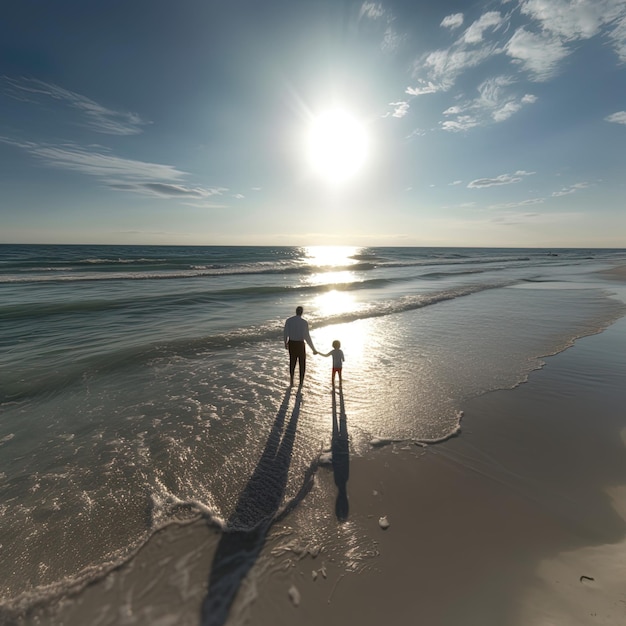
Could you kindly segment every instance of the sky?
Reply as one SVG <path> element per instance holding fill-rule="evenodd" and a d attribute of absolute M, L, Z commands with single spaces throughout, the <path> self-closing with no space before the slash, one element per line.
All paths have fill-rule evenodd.
<path fill-rule="evenodd" d="M 6 5 L 0 25 L 0 243 L 231 245 L 483 246 L 500 247 L 626 247 L 626 0 L 407 0 L 354 2 L 338 0 L 176 0 L 54 0 L 22 0 Z M 343 117 L 322 131 L 319 122 L 339 112 Z"/>

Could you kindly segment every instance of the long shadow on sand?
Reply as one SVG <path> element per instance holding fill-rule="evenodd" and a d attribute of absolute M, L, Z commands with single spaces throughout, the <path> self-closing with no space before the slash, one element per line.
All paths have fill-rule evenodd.
<path fill-rule="evenodd" d="M 291 393 L 290 388 L 286 393 L 275 420 L 259 462 L 242 493 L 218 545 L 212 565 L 208 591 L 202 606 L 202 626 L 219 626 L 225 623 L 231 606 L 243 579 L 256 561 L 263 547 L 269 528 L 275 520 L 285 492 L 302 398 L 300 393 L 296 393 L 296 399 L 290 419 L 285 428 L 285 421 Z"/>
<path fill-rule="evenodd" d="M 349 505 L 347 493 L 347 483 L 349 476 L 349 449 L 347 425 L 347 417 L 345 411 L 343 391 L 341 385 L 338 389 L 339 401 L 339 417 L 337 413 L 337 391 L 333 385 L 332 400 L 332 410 L 333 426 L 331 450 L 332 450 L 332 464 L 334 479 L 338 492 L 335 507 L 336 518 L 341 522 L 348 518 L 349 510 Z"/>

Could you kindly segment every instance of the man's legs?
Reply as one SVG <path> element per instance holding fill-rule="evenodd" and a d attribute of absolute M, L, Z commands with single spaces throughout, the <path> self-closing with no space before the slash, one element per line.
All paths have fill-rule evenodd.
<path fill-rule="evenodd" d="M 290 343 L 289 356 L 289 362 L 290 382 L 291 386 L 293 386 L 294 380 L 294 376 L 295 368 L 297 357 L 294 353 L 291 348 L 291 344 Z"/>
<path fill-rule="evenodd" d="M 299 357 L 299 369 L 300 385 L 303 384 L 306 367 L 306 350 L 304 346 L 303 347 L 302 352 Z"/>
<path fill-rule="evenodd" d="M 306 352 L 305 351 L 305 341 L 289 341 L 288 348 L 289 346 L 290 366 L 290 382 L 293 387 L 296 360 L 299 364 L 300 384 L 304 380 Z"/>

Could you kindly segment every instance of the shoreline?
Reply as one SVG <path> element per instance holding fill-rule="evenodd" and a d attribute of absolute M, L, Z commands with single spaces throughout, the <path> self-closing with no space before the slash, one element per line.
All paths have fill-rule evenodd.
<path fill-rule="evenodd" d="M 339 624 L 349 617 L 367 625 L 390 621 L 399 624 L 420 622 L 445 626 L 499 624 L 526 626 L 547 624 L 622 624 L 626 613 L 626 453 L 626 418 L 622 415 L 626 394 L 619 386 L 626 372 L 626 357 L 605 352 L 609 347 L 626 355 L 626 318 L 621 319 L 602 333 L 583 338 L 573 348 L 550 358 L 543 370 L 515 389 L 492 392 L 468 402 L 462 436 L 421 452 L 406 446 L 386 448 L 352 461 L 349 486 L 352 516 L 374 538 L 377 554 L 357 574 L 330 566 L 327 580 L 311 577 L 314 561 L 292 559 L 287 575 L 277 575 L 272 583 L 259 586 L 254 624 L 289 624 L 292 618 L 305 625 L 319 623 Z M 290 583 L 297 587 L 301 598 L 296 614 L 290 615 L 286 591 Z M 597 366 L 602 358 L 604 366 L 586 375 L 584 364 L 593 360 Z M 391 525 L 386 532 L 377 525 L 378 516 L 385 516 Z M 282 589 L 284 617 L 275 608 Z M 564 395 L 554 398 L 554 386 L 558 385 Z"/>
<path fill-rule="evenodd" d="M 297 509 L 271 527 L 252 569 L 241 584 L 226 624 L 338 624 L 357 619 L 363 626 L 422 622 L 436 626 L 543 626 L 548 623 L 622 625 L 626 609 L 626 479 L 626 393 L 622 388 L 626 373 L 626 320 L 625 316 L 601 332 L 578 339 L 572 347 L 546 359 L 543 369 L 533 371 L 525 384 L 477 397 L 465 404 L 461 435 L 436 445 L 422 447 L 404 442 L 373 449 L 361 457 L 348 457 L 347 489 L 349 508 L 346 521 L 340 524 L 336 514 L 337 484 L 333 467 L 319 467 L 314 487 Z M 155 533 L 134 559 L 62 602 L 54 612 L 35 612 L 22 623 L 81 624 L 200 624 L 200 612 L 221 534 L 201 520 L 188 524 L 172 525 Z M 626 266 L 605 271 L 622 280 Z M 385 516 L 391 526 L 384 531 L 378 523 Z M 348 401 L 347 430 L 351 427 Z"/>

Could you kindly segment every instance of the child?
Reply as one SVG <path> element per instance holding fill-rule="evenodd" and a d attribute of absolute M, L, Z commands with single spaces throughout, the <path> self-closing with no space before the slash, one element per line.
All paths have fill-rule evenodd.
<path fill-rule="evenodd" d="M 342 386 L 342 362 L 345 360 L 343 351 L 340 348 L 341 345 L 339 340 L 335 340 L 332 342 L 333 350 L 330 352 L 325 354 L 323 353 L 318 353 L 322 356 L 332 356 L 333 360 L 332 369 L 332 383 L 334 388 L 335 382 L 335 376 L 338 372 L 339 380 L 339 385 Z"/>

